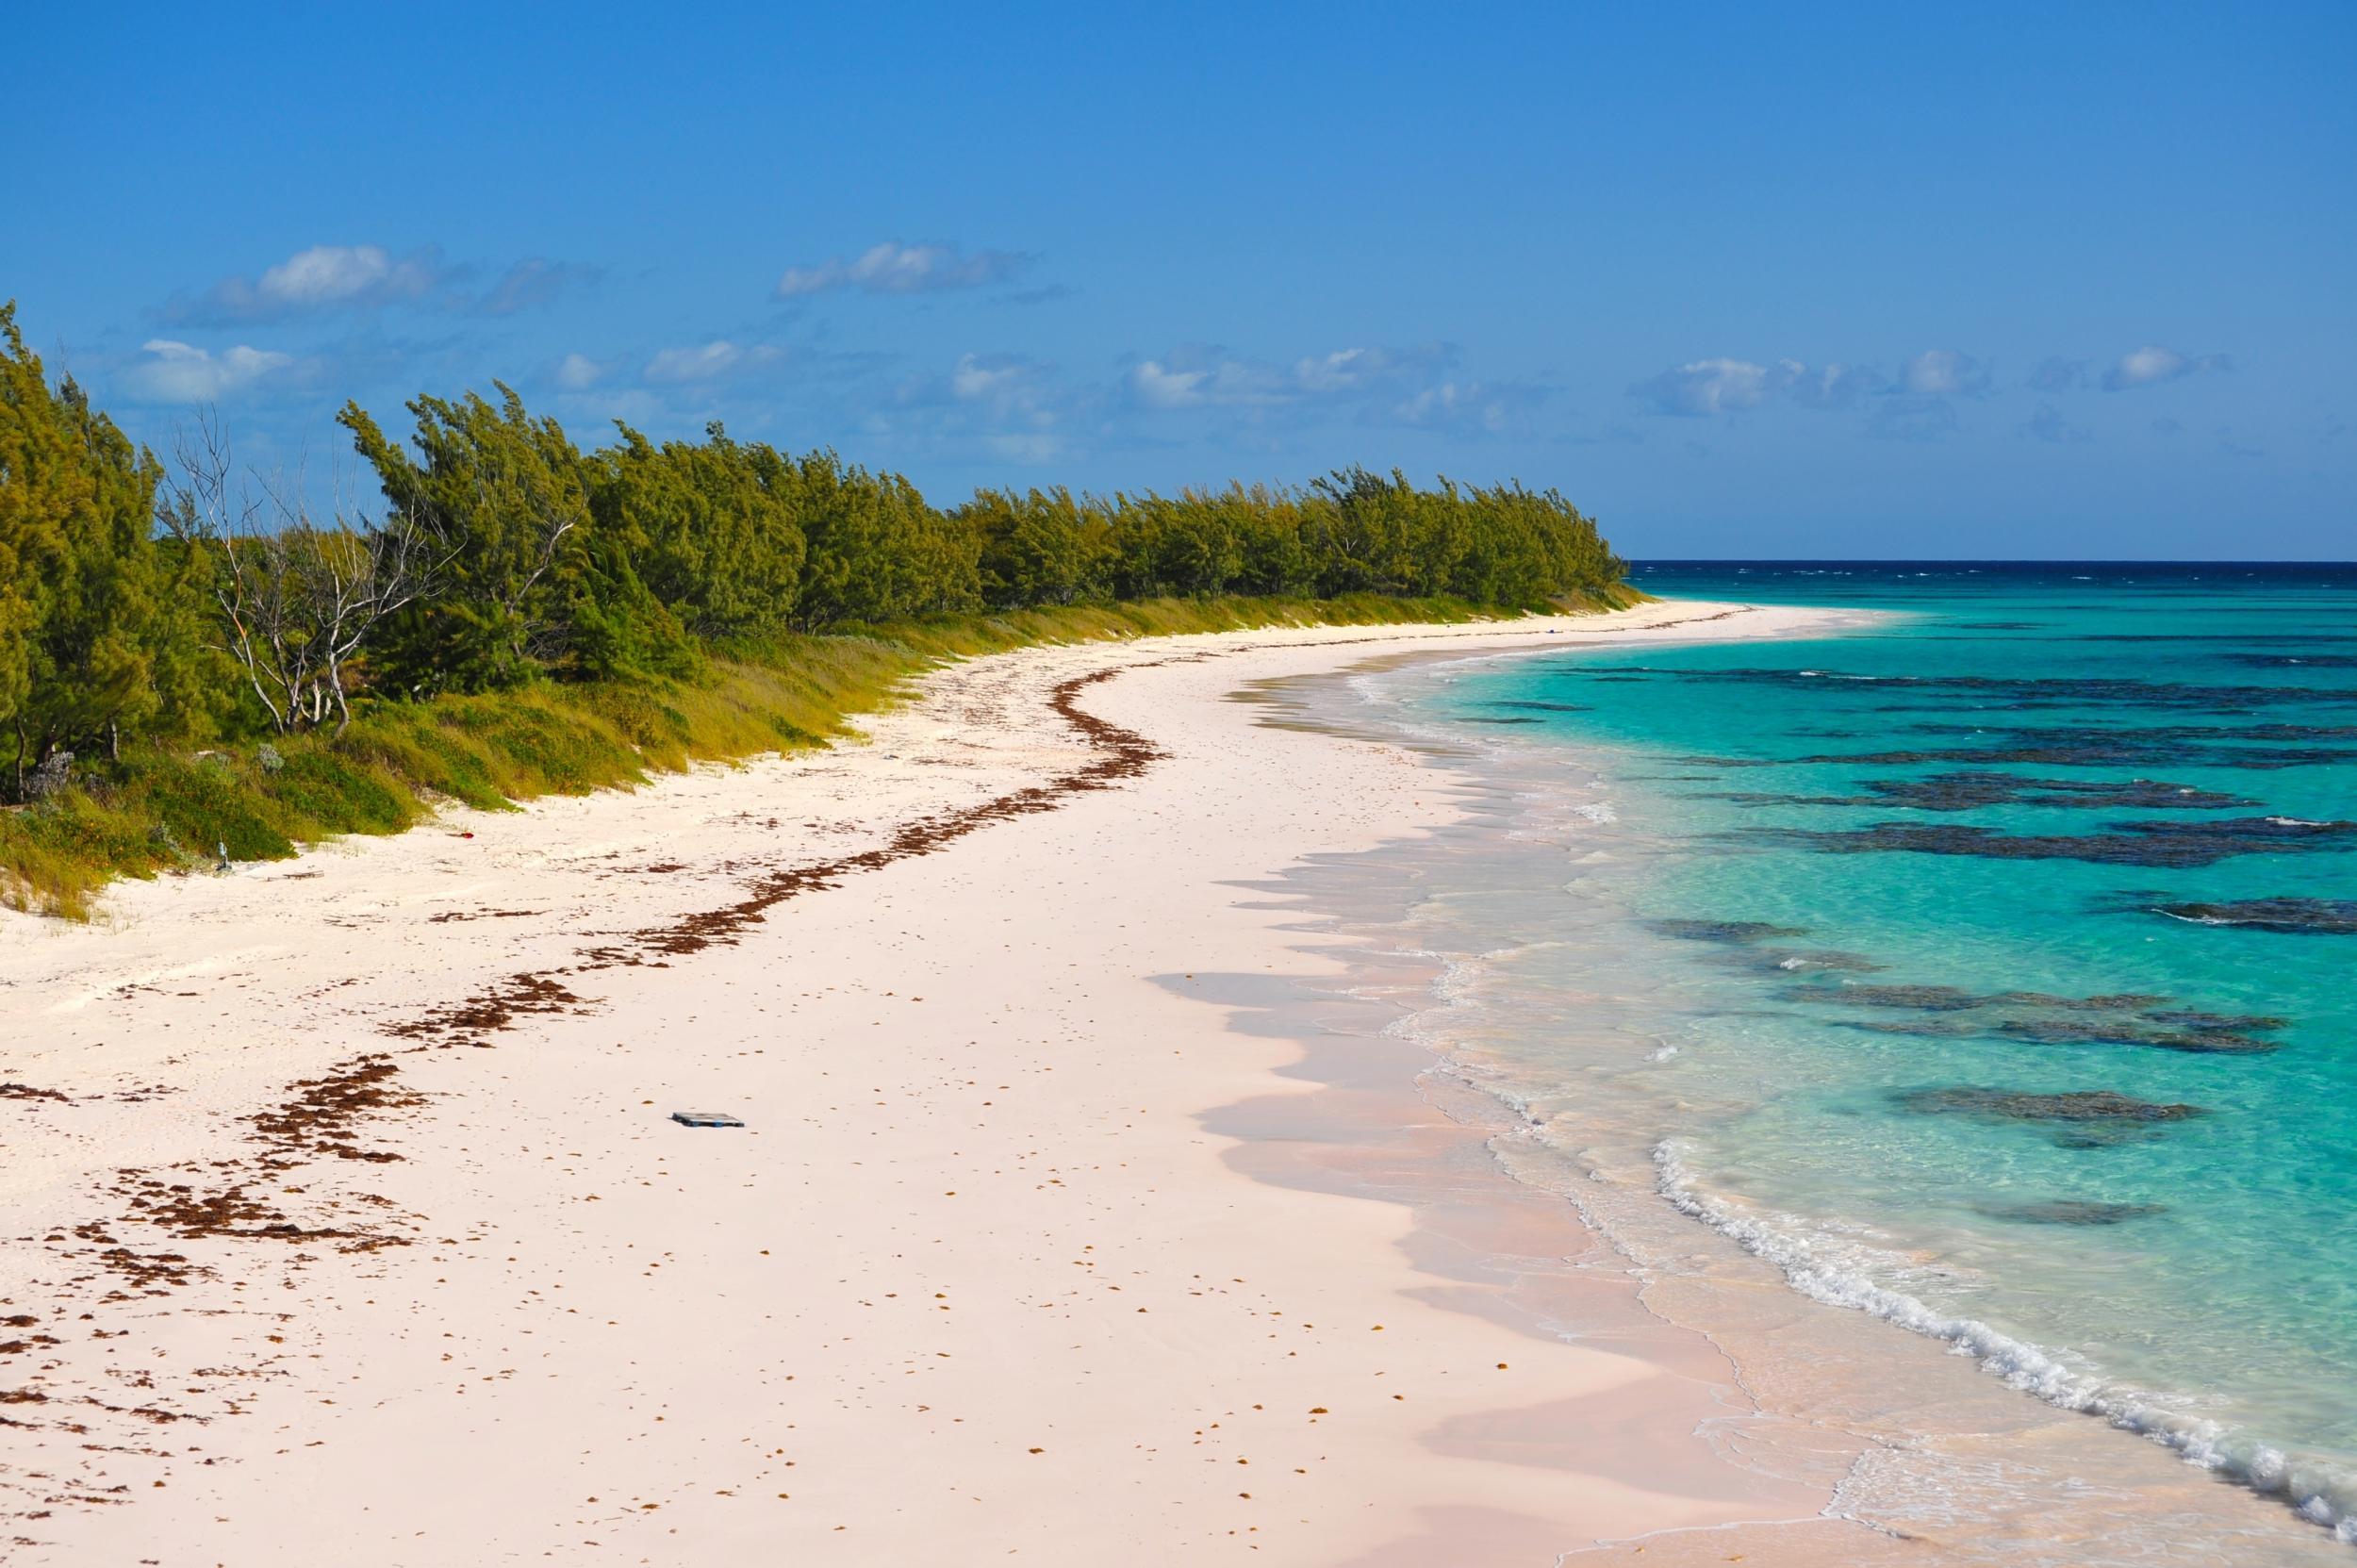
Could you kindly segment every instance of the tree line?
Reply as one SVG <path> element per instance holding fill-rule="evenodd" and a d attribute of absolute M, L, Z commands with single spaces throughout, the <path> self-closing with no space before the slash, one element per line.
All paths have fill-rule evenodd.
<path fill-rule="evenodd" d="M 305 497 L 239 474 L 217 426 L 205 421 L 166 464 L 128 439 L 71 379 L 53 387 L 20 336 L 12 305 L 0 309 L 0 745 L 14 751 L 0 784 L 19 802 L 61 784 L 70 767 L 138 743 L 175 745 L 348 725 L 355 701 L 404 701 L 551 681 L 695 679 L 713 655 L 754 658 L 782 637 L 942 616 L 1166 598 L 1443 596 L 1503 611 L 1612 595 L 1625 570 L 1591 520 L 1553 490 L 1411 482 L 1352 468 L 1298 488 L 1261 486 L 1161 494 L 1075 495 L 1070 489 L 987 490 L 945 510 L 903 476 L 849 464 L 831 450 L 792 455 L 708 425 L 703 441 L 656 441 L 619 422 L 613 445 L 584 453 L 553 419 L 531 414 L 515 392 L 412 400 L 410 436 L 397 440 L 354 403 L 338 416 L 384 503 L 320 517 Z"/>

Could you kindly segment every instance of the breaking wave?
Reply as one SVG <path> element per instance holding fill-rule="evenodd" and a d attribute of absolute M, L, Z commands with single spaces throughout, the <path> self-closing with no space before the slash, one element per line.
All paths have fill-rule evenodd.
<path fill-rule="evenodd" d="M 2149 1395 L 2118 1387 L 1976 1319 L 1941 1312 L 1920 1299 L 1878 1283 L 1833 1257 L 1808 1237 L 1801 1221 L 1782 1229 L 1705 1190 L 1683 1163 L 1681 1140 L 1668 1139 L 1654 1148 L 1657 1190 L 1670 1203 L 1779 1269 L 1792 1288 L 1824 1304 L 1864 1312 L 1924 1336 L 1945 1342 L 2011 1387 L 2065 1410 L 2093 1415 L 2175 1450 L 2190 1462 L 2286 1501 L 2303 1517 L 2332 1531 L 2344 1543 L 2357 1545 L 2357 1479 L 2200 1417 L 2169 1411 Z"/>

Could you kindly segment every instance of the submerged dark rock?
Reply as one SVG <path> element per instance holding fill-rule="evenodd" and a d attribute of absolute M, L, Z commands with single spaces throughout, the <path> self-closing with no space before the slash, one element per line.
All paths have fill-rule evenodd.
<path fill-rule="evenodd" d="M 2054 1046 L 2112 1045 L 2204 1054 L 2259 1054 L 2279 1048 L 2277 1043 L 2258 1036 L 2286 1027 L 2284 1018 L 2224 1014 L 2168 1006 L 2169 998 L 2151 994 L 2123 993 L 2079 997 L 2020 991 L 1981 994 L 1944 984 L 1801 984 L 1783 993 L 1787 1000 L 1871 1010 L 1930 1014 L 1935 1017 L 1902 1020 L 1843 1020 L 1848 1026 L 1875 1032 L 1941 1038 L 1980 1036 Z"/>
<path fill-rule="evenodd" d="M 2107 676 L 2024 677 L 1972 675 L 1889 675 L 1812 668 L 1745 668 L 1673 670 L 1658 667 L 1614 666 L 1609 673 L 1588 674 L 1590 680 L 1628 680 L 1661 675 L 1688 684 L 1733 685 L 1819 692 L 1854 690 L 1862 694 L 1927 697 L 2010 710 L 2121 706 L 2141 709 L 2171 709 L 2207 714 L 2247 711 L 2281 702 L 2357 704 L 2357 690 L 2260 685 L 2208 685 Z"/>
<path fill-rule="evenodd" d="M 2279 1016 L 2246 1015 L 2223 1015 L 2190 1009 L 2150 1011 L 2143 1015 L 2156 1022 L 2203 1029 L 2258 1032 L 2277 1031 L 2287 1027 L 2288 1020 Z"/>
<path fill-rule="evenodd" d="M 2265 652 L 2230 652 L 2218 656 L 2230 662 L 2250 668 L 2319 668 L 2341 669 L 2357 668 L 2357 654 L 2303 652 L 2276 653 Z"/>
<path fill-rule="evenodd" d="M 2037 725 L 1925 721 L 1905 726 L 1914 734 L 1972 737 L 1970 744 L 1870 752 L 1820 754 L 1798 759 L 1806 763 L 1865 766 L 1953 765 L 2177 768 L 2194 766 L 2261 770 L 2357 760 L 2357 751 L 2317 743 L 2357 741 L 2357 725 L 2275 722 L 2151 726 Z"/>
<path fill-rule="evenodd" d="M 2279 1044 L 2236 1030 L 2202 1027 L 2177 1029 L 2153 1028 L 2150 1019 L 2140 1016 L 2112 1019 L 2059 1018 L 2001 1020 L 1993 1032 L 2008 1038 L 2042 1045 L 2106 1044 L 2155 1048 L 2200 1054 L 2260 1054 L 2279 1049 Z"/>
<path fill-rule="evenodd" d="M 2207 1109 L 2190 1104 L 2145 1101 L 2111 1091 L 2028 1092 L 1966 1086 L 1895 1091 L 1890 1098 L 1903 1109 L 1918 1114 L 1962 1114 L 1981 1120 L 2040 1127 L 2062 1147 L 2077 1148 L 2105 1147 L 2163 1135 L 2168 1125 L 2209 1115 Z"/>
<path fill-rule="evenodd" d="M 1982 1207 L 1979 1212 L 1997 1219 L 2024 1223 L 2096 1226 L 2113 1225 L 2167 1213 L 2165 1205 L 2120 1203 L 2081 1199 L 2060 1199 L 2027 1204 Z"/>
<path fill-rule="evenodd" d="M 2144 906 L 2151 913 L 2192 923 L 2297 934 L 2357 935 L 2357 900 L 2281 897 L 2239 900 L 2158 903 Z"/>
<path fill-rule="evenodd" d="M 2113 1011 L 2147 1009 L 2167 1003 L 2170 999 L 2164 995 L 2142 993 L 2119 993 L 2073 998 L 2046 993 L 2010 991 L 1992 995 L 1989 999 L 1992 1004 L 2011 1006 L 2023 1005 L 2079 1011 Z"/>
<path fill-rule="evenodd" d="M 2240 741 L 2282 741 L 2333 738 L 2344 739 L 2357 738 L 2357 726 L 2346 725 L 2324 726 L 2276 722 L 2233 726 L 2213 731 L 2214 737 Z M 2197 736 L 2201 732 L 2196 730 L 2177 732 Z"/>
<path fill-rule="evenodd" d="M 1887 803 L 1878 800 L 1847 796 L 1817 796 L 1768 791 L 1716 791 L 1696 793 L 1692 798 L 1723 801 L 1746 806 L 1846 806 Z"/>
<path fill-rule="evenodd" d="M 2204 810 L 2254 807 L 2261 801 L 2153 780 L 2101 781 L 2033 778 L 2002 772 L 1954 771 L 1911 780 L 1864 782 L 1860 787 L 1869 793 L 1846 796 L 1819 796 L 1760 792 L 1730 792 L 1711 797 L 1748 805 L 1809 805 L 1907 808 L 1938 812 L 1955 812 L 2003 805 L 2086 809 Z"/>
<path fill-rule="evenodd" d="M 2007 804 L 2047 807 L 2197 810 L 2249 808 L 2260 802 L 2217 792 L 2146 779 L 2113 781 L 2035 778 L 1999 772 L 1948 772 L 1912 781 L 1867 781 L 1862 787 L 1883 801 L 1930 810 L 1952 811 Z"/>
<path fill-rule="evenodd" d="M 2194 821 L 2127 821 L 2105 833 L 2076 835 L 2011 834 L 1978 826 L 1881 823 L 1851 830 L 1751 829 L 1739 836 L 1826 853 L 1907 852 L 2009 860 L 2069 859 L 2091 863 L 2193 869 L 2236 856 L 2267 852 L 2343 850 L 2357 847 L 2357 821 L 2307 821 L 2281 817 L 2249 817 Z"/>
<path fill-rule="evenodd" d="M 2329 633 L 2304 630 L 2291 633 L 2231 632 L 2202 633 L 2190 631 L 2137 634 L 2103 633 L 2079 633 L 2064 640 L 2084 642 L 2152 643 L 2232 642 L 2240 645 L 2283 644 L 2303 646 L 2312 644 L 2357 642 L 2357 635 Z"/>
<path fill-rule="evenodd" d="M 2121 993 L 2077 997 L 2037 992 L 1972 993 L 1948 984 L 1845 984 L 1799 987 L 1786 994 L 1788 999 L 1867 1007 L 1947 1012 L 1993 1007 L 2036 1007 L 2073 1012 L 2134 1012 L 2167 1002 L 2169 998 L 2156 994 Z"/>
<path fill-rule="evenodd" d="M 1716 956 L 1721 962 L 1743 969 L 1765 973 L 1835 972 L 1864 973 L 1878 971 L 1886 967 L 1866 955 L 1836 949 L 1818 949 L 1762 945 L 1775 940 L 1806 934 L 1806 928 L 1788 927 L 1761 921 L 1689 919 L 1663 919 L 1648 922 L 1649 929 L 1667 937 L 1714 946 L 1725 950 Z"/>
<path fill-rule="evenodd" d="M 1986 1005 L 1989 998 L 1951 985 L 1922 984 L 1844 984 L 1800 987 L 1786 993 L 1788 999 L 1843 1006 L 1914 1010 L 1939 1013 L 1970 1010 Z"/>
<path fill-rule="evenodd" d="M 1787 927 L 1765 922 L 1739 920 L 1663 919 L 1648 923 L 1656 933 L 1683 940 L 1725 944 L 1745 944 L 1774 938 L 1806 934 L 1805 928 Z"/>
<path fill-rule="evenodd" d="M 2110 1090 L 2050 1092 L 2014 1091 L 1973 1086 L 1945 1086 L 1894 1092 L 1893 1098 L 1904 1110 L 1924 1114 L 1959 1114 L 2002 1120 L 2039 1122 L 2113 1122 L 2151 1123 L 2184 1120 L 2208 1115 L 2206 1109 L 2189 1104 L 2146 1101 Z"/>

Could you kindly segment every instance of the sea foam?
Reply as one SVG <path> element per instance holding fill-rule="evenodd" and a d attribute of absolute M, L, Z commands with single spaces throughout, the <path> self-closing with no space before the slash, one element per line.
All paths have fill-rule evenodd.
<path fill-rule="evenodd" d="M 1705 1190 L 1683 1161 L 1683 1140 L 1667 1139 L 1654 1148 L 1657 1191 L 1673 1206 L 1779 1269 L 1792 1287 L 1824 1304 L 1866 1312 L 1945 1344 L 2008 1385 L 2067 1411 L 2094 1415 L 2176 1451 L 2187 1461 L 2288 1502 L 2303 1518 L 2331 1529 L 2338 1540 L 2357 1545 L 2357 1478 L 2294 1457 L 2213 1421 L 2167 1410 L 2151 1395 L 2113 1385 L 2093 1373 L 2072 1369 L 2044 1349 L 1970 1317 L 1948 1314 L 1825 1257 L 1796 1216 L 1780 1227 Z"/>

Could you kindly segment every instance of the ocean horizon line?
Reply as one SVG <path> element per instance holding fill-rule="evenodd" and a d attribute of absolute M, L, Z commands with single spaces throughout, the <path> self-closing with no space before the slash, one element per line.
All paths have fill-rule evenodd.
<path fill-rule="evenodd" d="M 2141 569 L 2235 568 L 2267 569 L 2357 568 L 2357 559 L 2219 558 L 1858 556 L 1630 556 L 1627 562 L 1633 570 L 1663 568 L 1763 566 L 1781 568 L 1841 567 L 1935 567 L 1968 569 L 2070 568 Z"/>

